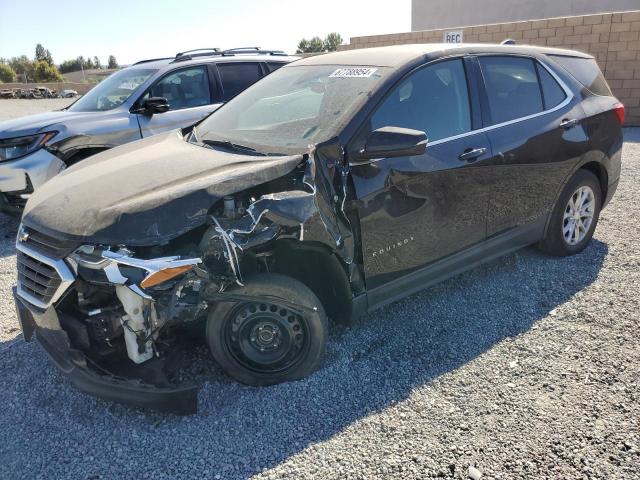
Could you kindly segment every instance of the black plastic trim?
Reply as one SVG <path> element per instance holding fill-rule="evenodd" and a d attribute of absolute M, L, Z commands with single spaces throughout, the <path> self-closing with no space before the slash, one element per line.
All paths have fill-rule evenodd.
<path fill-rule="evenodd" d="M 66 333 L 62 330 L 48 331 L 38 326 L 31 311 L 17 296 L 16 305 L 25 340 L 29 341 L 34 334 L 39 343 L 59 370 L 68 377 L 77 389 L 83 392 L 100 398 L 138 407 L 179 415 L 189 415 L 197 412 L 198 387 L 194 385 L 177 388 L 160 388 L 137 381 L 128 380 L 104 374 L 99 374 L 89 369 L 84 361 L 85 357 L 80 351 L 69 348 L 61 348 L 60 342 L 53 343 L 48 338 L 53 334 L 59 336 L 66 337 Z"/>

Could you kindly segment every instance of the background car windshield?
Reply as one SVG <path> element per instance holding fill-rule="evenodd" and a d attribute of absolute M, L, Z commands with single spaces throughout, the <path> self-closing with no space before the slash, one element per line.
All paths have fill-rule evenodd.
<path fill-rule="evenodd" d="M 119 106 L 129 99 L 150 76 L 158 70 L 151 69 L 124 69 L 108 77 L 92 89 L 69 108 L 70 111 L 101 111 L 110 110 Z"/>
<path fill-rule="evenodd" d="M 279 69 L 236 97 L 204 121 L 198 128 L 199 137 L 203 140 L 224 140 L 252 147 L 264 153 L 289 153 L 303 149 L 309 145 L 327 140 L 337 132 L 350 117 L 351 112 L 360 106 L 389 69 L 380 67 L 321 66 L 293 66 Z"/>

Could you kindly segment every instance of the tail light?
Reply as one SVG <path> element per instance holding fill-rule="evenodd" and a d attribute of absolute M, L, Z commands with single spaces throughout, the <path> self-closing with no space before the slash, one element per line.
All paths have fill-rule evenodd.
<path fill-rule="evenodd" d="M 619 103 L 614 106 L 613 110 L 621 125 L 625 124 L 624 123 L 625 117 L 625 108 L 623 104 Z"/>

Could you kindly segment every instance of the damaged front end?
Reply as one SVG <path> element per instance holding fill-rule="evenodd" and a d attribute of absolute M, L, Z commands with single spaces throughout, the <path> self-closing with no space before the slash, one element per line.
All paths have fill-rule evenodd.
<path fill-rule="evenodd" d="M 313 289 L 331 317 L 351 315 L 351 300 L 362 283 L 361 270 L 355 261 L 353 233 L 348 213 L 344 209 L 348 188 L 346 172 L 342 171 L 342 151 L 333 144 L 327 144 L 301 156 L 298 165 L 286 175 L 246 188 L 246 179 L 235 192 L 232 187 L 208 209 L 207 220 L 203 225 L 191 225 L 188 231 L 155 245 L 92 243 L 87 237 L 79 247 L 40 230 L 26 217 L 17 239 L 19 277 L 16 295 L 20 320 L 27 340 L 34 333 L 56 364 L 81 390 L 104 398 L 181 414 L 194 413 L 197 407 L 197 383 L 185 384 L 180 370 L 201 338 L 216 306 L 222 303 L 252 305 L 267 301 L 272 311 L 290 312 L 294 329 L 305 315 L 317 315 L 318 306 L 299 304 L 283 295 L 257 296 L 244 287 L 256 275 L 276 272 L 298 278 Z M 288 333 L 265 321 L 255 326 L 261 351 L 277 350 Z M 304 267 L 295 263 L 305 257 L 308 265 L 318 262 L 333 276 L 322 278 L 319 272 L 304 272 Z"/>

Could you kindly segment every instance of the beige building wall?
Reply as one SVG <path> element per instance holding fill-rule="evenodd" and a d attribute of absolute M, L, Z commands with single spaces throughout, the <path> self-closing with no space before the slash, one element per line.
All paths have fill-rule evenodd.
<path fill-rule="evenodd" d="M 640 0 L 412 0 L 412 31 L 420 31 L 438 28 L 447 28 L 464 25 L 480 25 L 540 19 L 575 16 L 614 12 L 633 11 L 640 9 Z"/>
<path fill-rule="evenodd" d="M 626 125 L 640 125 L 640 11 L 577 16 L 454 28 L 464 31 L 464 43 L 498 43 L 507 38 L 515 39 L 517 43 L 565 48 L 582 51 L 593 55 L 597 60 L 617 98 L 626 105 Z M 438 29 L 412 32 L 350 38 L 350 44 L 341 46 L 341 50 L 413 43 L 443 43 L 443 33 L 449 29 Z"/>

